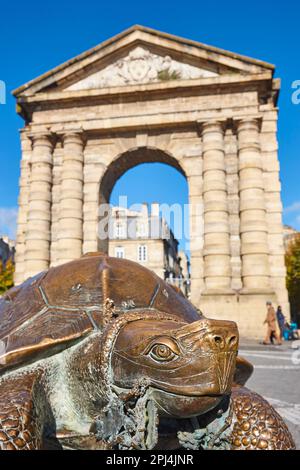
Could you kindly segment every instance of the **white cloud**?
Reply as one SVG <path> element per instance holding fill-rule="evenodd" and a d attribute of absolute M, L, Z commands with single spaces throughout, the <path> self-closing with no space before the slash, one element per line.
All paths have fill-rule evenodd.
<path fill-rule="evenodd" d="M 284 223 L 292 227 L 297 230 L 300 230 L 300 201 L 295 201 L 295 202 L 285 208 L 284 209 L 283 213 L 284 219 Z"/>
<path fill-rule="evenodd" d="M 0 207 L 0 236 L 6 235 L 10 238 L 15 239 L 16 233 L 16 229 L 17 217 L 18 209 L 15 207 L 8 208 L 4 207 Z"/>
<path fill-rule="evenodd" d="M 284 209 L 284 214 L 287 214 L 296 212 L 300 212 L 300 201 L 297 201 L 295 202 L 289 206 L 285 208 Z"/>

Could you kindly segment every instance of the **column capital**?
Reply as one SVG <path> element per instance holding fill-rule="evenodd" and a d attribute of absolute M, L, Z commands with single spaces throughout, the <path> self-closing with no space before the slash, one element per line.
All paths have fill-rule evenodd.
<path fill-rule="evenodd" d="M 259 135 L 261 130 L 262 122 L 262 118 L 258 115 L 253 116 L 245 117 L 233 120 L 234 124 L 234 132 L 236 133 L 238 141 L 238 147 L 239 151 L 244 151 L 251 150 L 258 152 L 260 159 L 260 140 Z M 246 167 L 249 163 L 247 160 Z M 240 163 L 241 161 L 241 155 L 240 157 Z"/>
<path fill-rule="evenodd" d="M 224 133 L 227 127 L 228 122 L 228 118 L 219 118 L 221 119 L 215 118 L 217 119 L 197 120 L 197 125 L 200 132 L 202 134 L 206 132 L 210 132 L 217 131 L 222 132 Z"/>
<path fill-rule="evenodd" d="M 53 148 L 55 144 L 56 139 L 56 135 L 50 131 L 44 130 L 46 131 L 39 131 L 28 133 L 28 136 L 32 142 L 33 146 L 38 145 L 36 144 L 46 146 Z"/>
<path fill-rule="evenodd" d="M 73 143 L 81 145 L 85 145 L 87 138 L 85 131 L 81 128 L 77 128 L 79 129 L 74 129 L 66 130 L 60 133 L 61 138 L 63 145 L 71 143 Z"/>
<path fill-rule="evenodd" d="M 262 116 L 260 115 L 252 115 L 248 116 L 244 116 L 240 117 L 232 118 L 232 125 L 233 131 L 237 133 L 242 130 L 256 130 L 260 131 L 261 130 L 262 122 Z"/>

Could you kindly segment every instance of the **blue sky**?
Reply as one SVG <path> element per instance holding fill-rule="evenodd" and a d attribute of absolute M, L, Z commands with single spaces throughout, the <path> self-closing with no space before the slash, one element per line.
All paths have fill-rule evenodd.
<path fill-rule="evenodd" d="M 14 99 L 10 95 L 10 91 L 29 80 L 84 51 L 136 23 L 185 37 L 273 63 L 277 66 L 276 76 L 282 78 L 282 87 L 279 105 L 279 139 L 283 204 L 285 208 L 284 221 L 300 229 L 300 192 L 299 187 L 300 167 L 299 160 L 300 138 L 300 105 L 292 104 L 292 82 L 300 79 L 300 63 L 299 28 L 300 6 L 299 0 L 281 2 L 253 0 L 249 2 L 216 0 L 211 2 L 200 0 L 188 0 L 184 2 L 175 0 L 128 1 L 87 0 L 80 2 L 65 0 L 47 2 L 27 1 L 2 2 L 0 12 L 1 18 L 0 41 L 0 79 L 7 84 L 7 103 L 0 106 L 0 232 L 13 236 L 18 193 L 19 164 L 20 152 L 18 129 L 22 127 L 22 120 L 16 115 Z M 151 166 L 151 180 L 148 169 L 145 165 L 129 171 L 115 188 L 113 198 L 120 191 L 126 191 L 131 202 L 153 201 L 186 202 L 187 190 L 184 179 L 172 169 L 157 165 Z"/>

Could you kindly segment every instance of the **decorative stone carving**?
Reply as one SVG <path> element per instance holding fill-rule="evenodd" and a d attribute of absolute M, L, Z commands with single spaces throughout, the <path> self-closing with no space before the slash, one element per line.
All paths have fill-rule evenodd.
<path fill-rule="evenodd" d="M 128 55 L 103 69 L 78 82 L 70 86 L 67 90 L 80 90 L 133 84 L 137 84 L 162 81 L 167 80 L 181 79 L 183 80 L 217 76 L 216 73 L 174 60 L 169 55 L 163 56 L 157 55 L 142 47 L 140 45 L 132 50 Z"/>

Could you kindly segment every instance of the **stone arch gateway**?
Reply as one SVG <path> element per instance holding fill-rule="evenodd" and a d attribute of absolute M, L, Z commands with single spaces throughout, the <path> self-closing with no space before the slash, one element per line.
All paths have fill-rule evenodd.
<path fill-rule="evenodd" d="M 144 146 L 140 146 L 128 150 L 118 155 L 110 162 L 101 178 L 99 185 L 99 196 L 98 207 L 109 204 L 112 190 L 115 184 L 122 175 L 132 168 L 143 163 L 164 163 L 176 169 L 187 179 L 187 175 L 180 164 L 180 159 L 177 159 L 165 150 L 154 147 Z M 98 241 L 98 250 L 108 253 L 108 237 Z M 101 215 L 99 213 L 98 216 L 97 221 L 100 222 Z M 104 209 L 103 216 L 106 212 Z"/>
<path fill-rule="evenodd" d="M 289 308 L 286 290 L 277 137 L 277 102 L 280 84 L 274 77 L 274 65 L 140 26 L 135 26 L 14 90 L 18 112 L 26 121 L 21 133 L 22 152 L 15 280 L 17 284 L 38 272 L 97 249 L 96 229 L 99 194 L 107 198 L 113 183 L 126 168 L 145 161 L 163 161 L 176 167 L 186 176 L 189 189 L 189 203 L 201 209 L 190 217 L 191 243 L 192 301 L 210 317 L 230 318 L 238 322 L 241 334 L 259 336 L 267 299 L 281 304 L 287 314 Z"/>

